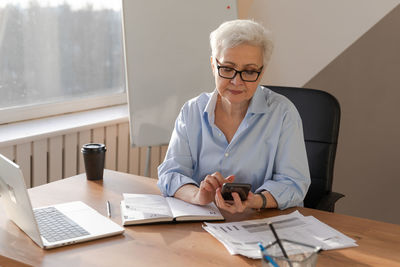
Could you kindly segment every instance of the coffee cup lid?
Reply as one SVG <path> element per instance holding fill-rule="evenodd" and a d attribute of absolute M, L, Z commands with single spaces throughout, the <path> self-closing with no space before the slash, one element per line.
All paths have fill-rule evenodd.
<path fill-rule="evenodd" d="M 104 144 L 94 143 L 89 143 L 82 146 L 82 152 L 89 152 L 87 153 L 94 152 L 99 152 L 106 151 L 106 148 Z"/>

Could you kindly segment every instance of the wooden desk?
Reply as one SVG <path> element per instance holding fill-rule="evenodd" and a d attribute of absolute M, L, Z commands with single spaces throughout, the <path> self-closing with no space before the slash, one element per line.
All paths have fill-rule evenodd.
<path fill-rule="evenodd" d="M 0 266 L 24 266 L 23 263 L 36 266 L 189 266 L 261 266 L 261 262 L 240 256 L 231 256 L 222 244 L 201 228 L 202 223 L 175 223 L 124 227 L 127 231 L 122 235 L 50 250 L 42 250 L 11 222 L 5 218 L 3 209 L 0 207 Z M 318 266 L 400 266 L 400 225 L 391 224 L 304 208 L 297 208 L 304 215 L 312 215 L 352 238 L 357 240 L 359 247 L 330 251 L 324 251 L 319 255 Z M 119 204 L 123 192 L 138 193 L 159 193 L 154 179 L 125 174 L 106 170 L 103 181 L 87 181 L 85 175 L 76 176 L 30 189 L 29 193 L 34 207 L 77 200 L 82 200 L 106 216 L 106 200 L 110 200 L 112 207 L 112 218 L 116 223 L 121 223 Z M 249 211 L 236 217 L 224 213 L 227 222 L 236 220 L 255 219 L 289 213 L 296 209 L 292 208 L 284 211 L 270 210 L 261 212 Z"/>

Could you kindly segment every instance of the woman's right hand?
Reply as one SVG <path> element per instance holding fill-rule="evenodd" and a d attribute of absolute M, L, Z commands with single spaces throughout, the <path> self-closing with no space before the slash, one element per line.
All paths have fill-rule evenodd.
<path fill-rule="evenodd" d="M 206 176 L 206 177 L 200 184 L 200 186 L 196 195 L 195 196 L 195 202 L 199 204 L 200 205 L 204 205 L 214 201 L 216 193 L 217 188 L 221 188 L 224 183 L 230 183 L 234 181 L 234 175 L 229 176 L 225 179 L 219 172 L 215 172 L 215 173 Z"/>

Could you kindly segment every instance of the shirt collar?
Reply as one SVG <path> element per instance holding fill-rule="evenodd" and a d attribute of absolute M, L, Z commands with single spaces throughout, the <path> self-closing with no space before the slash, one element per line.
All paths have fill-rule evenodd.
<path fill-rule="evenodd" d="M 247 113 L 249 114 L 266 113 L 268 105 L 266 95 L 265 95 L 261 86 L 258 86 L 250 102 Z"/>
<path fill-rule="evenodd" d="M 211 95 L 211 96 L 206 105 L 203 112 L 204 112 L 204 115 L 208 115 L 209 124 L 210 123 L 214 123 L 215 114 L 214 110 L 215 112 L 216 101 L 217 103 L 218 92 L 216 88 Z"/>

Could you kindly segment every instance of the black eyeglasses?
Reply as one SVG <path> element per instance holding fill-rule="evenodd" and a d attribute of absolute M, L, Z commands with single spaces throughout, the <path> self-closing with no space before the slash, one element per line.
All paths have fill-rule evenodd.
<path fill-rule="evenodd" d="M 218 73 L 220 77 L 228 79 L 232 79 L 239 73 L 240 76 L 243 81 L 248 82 L 253 82 L 257 81 L 258 78 L 262 71 L 263 67 L 263 66 L 258 70 L 260 71 L 250 70 L 245 70 L 239 71 L 233 68 L 219 65 L 220 64 L 218 60 L 216 58 Z"/>

